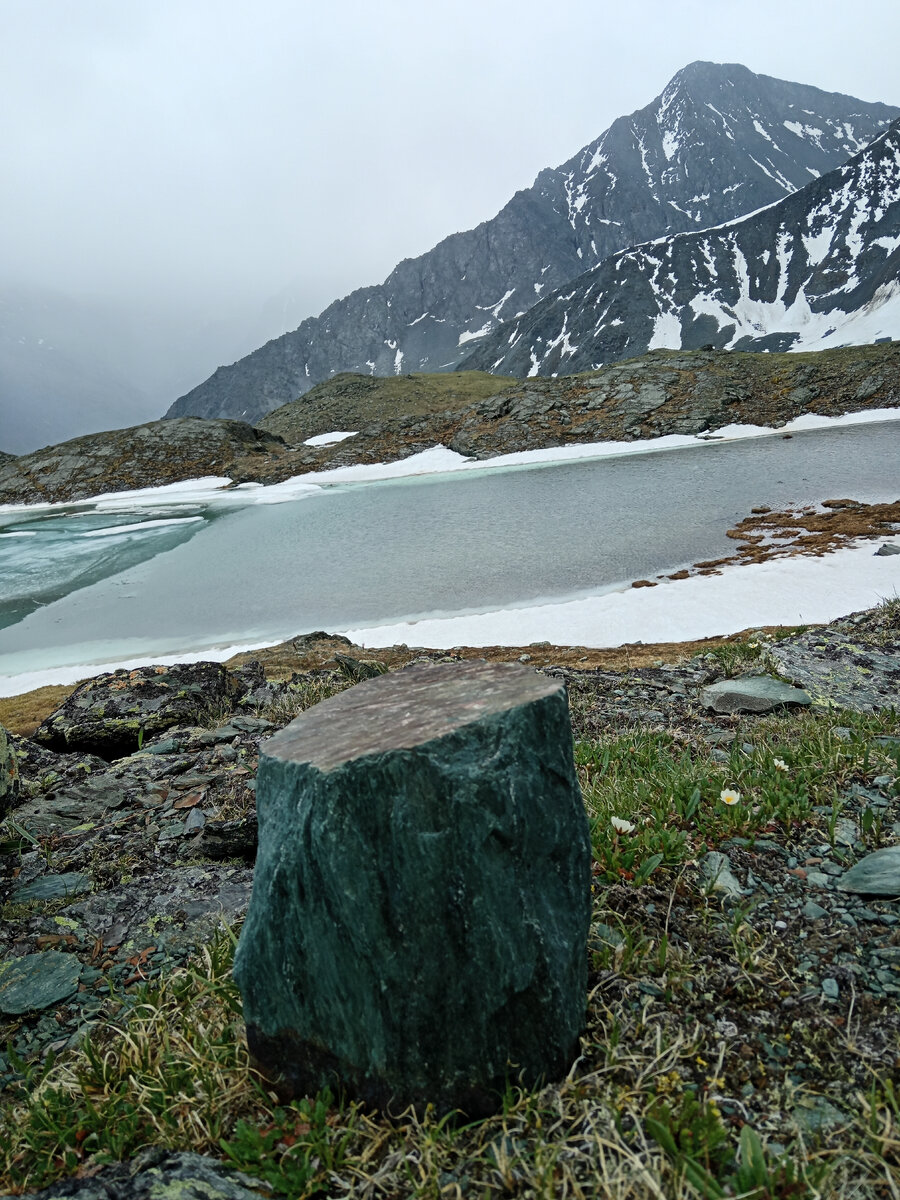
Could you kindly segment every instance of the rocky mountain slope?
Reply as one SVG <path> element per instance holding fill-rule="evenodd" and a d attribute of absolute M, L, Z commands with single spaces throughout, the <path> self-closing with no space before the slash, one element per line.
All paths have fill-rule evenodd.
<path fill-rule="evenodd" d="M 532 187 L 517 193 L 495 218 L 470 231 L 452 235 L 426 254 L 399 264 L 383 284 L 359 290 L 232 365 L 225 367 L 171 405 L 167 416 L 234 417 L 253 421 L 339 371 L 385 375 L 451 369 L 497 326 L 526 312 L 544 295 L 623 248 L 653 238 L 716 224 L 780 199 L 858 151 L 900 114 L 898 109 L 754 74 L 742 66 L 697 62 L 680 71 L 651 105 L 615 121 L 601 136 L 560 167 L 542 172 Z"/>
<path fill-rule="evenodd" d="M 846 163 L 770 207 L 717 228 L 655 240 L 616 255 L 546 298 L 512 326 L 485 339 L 465 365 L 521 375 L 571 373 L 660 347 L 689 348 L 710 344 L 719 348 L 780 351 L 869 341 L 900 334 L 900 121 Z"/>
<path fill-rule="evenodd" d="M 421 418 L 451 411 L 462 411 L 503 392 L 506 387 L 514 387 L 518 381 L 480 372 L 456 372 L 449 374 L 416 374 L 385 378 L 348 373 L 342 373 L 317 385 L 300 400 L 286 404 L 268 414 L 257 423 L 259 428 L 278 435 L 290 444 L 299 444 L 311 437 L 337 430 L 356 430 L 399 417 L 409 419 Z"/>
<path fill-rule="evenodd" d="M 776 426 L 807 413 L 830 415 L 898 405 L 900 342 L 810 353 L 770 354 L 706 351 L 657 351 L 589 373 L 558 378 L 502 379 L 477 373 L 389 378 L 343 375 L 317 386 L 306 396 L 271 413 L 257 431 L 244 423 L 181 418 L 83 438 L 0 464 L 0 504 L 72 500 L 100 493 L 212 475 L 270 483 L 305 473 L 355 463 L 391 462 L 440 444 L 473 458 L 487 459 L 501 453 L 599 441 L 657 437 L 672 433 L 701 434 L 734 423 Z M 336 444 L 308 446 L 305 439 L 347 424 L 356 433 Z"/>

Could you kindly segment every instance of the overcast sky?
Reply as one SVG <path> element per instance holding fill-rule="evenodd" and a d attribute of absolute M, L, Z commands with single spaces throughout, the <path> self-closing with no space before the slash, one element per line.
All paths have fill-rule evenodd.
<path fill-rule="evenodd" d="M 446 0 L 251 0 L 0 0 L 0 271 L 3 279 L 121 298 L 125 304 L 150 299 L 216 314 L 293 288 L 295 310 L 307 316 L 357 286 L 380 281 L 401 258 L 421 254 L 444 236 L 490 217 L 543 167 L 559 165 L 621 115 L 651 102 L 674 73 L 691 60 L 738 61 L 755 71 L 875 100 L 900 103 L 900 7 L 895 0 L 753 0 L 630 0 Z"/>

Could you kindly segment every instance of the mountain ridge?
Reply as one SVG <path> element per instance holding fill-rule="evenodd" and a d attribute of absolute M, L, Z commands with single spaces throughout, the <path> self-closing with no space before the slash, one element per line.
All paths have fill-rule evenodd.
<path fill-rule="evenodd" d="M 539 302 L 509 330 L 490 335 L 461 365 L 466 369 L 487 369 L 517 375 L 568 373 L 589 369 L 658 348 L 694 349 L 707 344 L 718 349 L 769 350 L 811 349 L 887 337 L 900 330 L 900 121 L 896 121 L 846 163 L 772 205 L 709 229 L 649 241 L 614 255 Z"/>
<path fill-rule="evenodd" d="M 696 62 L 681 70 L 649 105 L 617 121 L 560 167 L 541 171 L 532 187 L 517 192 L 496 216 L 471 230 L 451 235 L 425 254 L 401 261 L 383 283 L 358 289 L 232 365 L 220 367 L 209 379 L 175 401 L 166 414 L 232 417 L 253 421 L 341 370 L 383 375 L 453 369 L 503 321 L 528 311 L 538 299 L 636 240 L 710 224 L 777 200 L 849 156 L 898 115 L 898 109 L 755 74 L 744 67 Z"/>

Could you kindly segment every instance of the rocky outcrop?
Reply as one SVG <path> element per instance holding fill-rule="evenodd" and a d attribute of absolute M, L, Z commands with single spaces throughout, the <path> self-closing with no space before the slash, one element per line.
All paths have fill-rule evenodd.
<path fill-rule="evenodd" d="M 81 437 L 0 463 L 0 503 L 32 503 L 44 501 L 78 500 L 110 490 L 118 491 L 153 486 L 202 476 L 227 475 L 238 481 L 245 476 L 258 456 L 276 454 L 283 443 L 277 436 L 236 421 L 204 421 L 193 417 L 175 421 L 157 421 L 120 430 Z"/>
<path fill-rule="evenodd" d="M 351 371 L 388 376 L 408 371 L 442 371 L 455 367 L 496 328 L 517 320 L 543 297 L 624 248 L 678 232 L 709 227 L 771 204 L 848 159 L 900 115 L 897 109 L 759 75 L 738 64 L 694 62 L 678 73 L 659 97 L 639 111 L 617 119 L 607 131 L 558 168 L 542 171 L 532 187 L 516 194 L 495 218 L 467 232 L 452 235 L 426 254 L 400 263 L 381 286 L 362 288 L 230 366 L 224 366 L 170 407 L 167 416 L 197 415 L 255 420 L 338 372 Z M 486 369 L 494 370 L 490 356 L 481 356 Z"/>
<path fill-rule="evenodd" d="M 243 689 L 239 680 L 219 663 L 199 662 L 168 667 L 159 666 L 117 671 L 99 676 L 80 685 L 56 712 L 43 722 L 34 735 L 35 742 L 59 752 L 90 754 L 111 760 L 130 754 L 175 725 L 194 724 L 210 714 L 231 708 Z"/>
<path fill-rule="evenodd" d="M 900 611 L 888 608 L 851 616 L 828 626 L 789 637 L 775 643 L 767 650 L 767 659 L 775 670 L 808 691 L 815 703 L 863 712 L 892 707 L 900 712 Z"/>
<path fill-rule="evenodd" d="M 563 686 L 520 665 L 468 663 L 415 667 L 360 684 L 308 711 L 262 747 L 257 791 L 261 836 L 252 899 L 235 960 L 251 1054 L 282 1094 L 294 1098 L 329 1087 L 396 1114 L 412 1106 L 481 1117 L 499 1107 L 511 1062 L 524 1086 L 562 1077 L 572 1064 L 584 1018 L 587 937 L 590 914 L 590 846 L 587 822 L 573 763 L 571 729 Z"/>

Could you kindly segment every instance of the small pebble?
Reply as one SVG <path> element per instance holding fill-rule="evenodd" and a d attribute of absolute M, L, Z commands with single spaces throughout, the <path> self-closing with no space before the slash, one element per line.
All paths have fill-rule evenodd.
<path fill-rule="evenodd" d="M 809 920 L 817 920 L 828 915 L 827 910 L 813 901 L 809 899 L 803 907 L 802 912 L 804 917 Z"/>
<path fill-rule="evenodd" d="M 807 881 L 811 886 L 820 887 L 828 887 L 831 883 L 830 876 L 818 870 L 809 870 L 807 873 Z"/>
<path fill-rule="evenodd" d="M 833 978 L 829 977 L 822 980 L 822 991 L 827 998 L 835 1000 L 839 998 L 839 987 L 837 981 Z"/>

